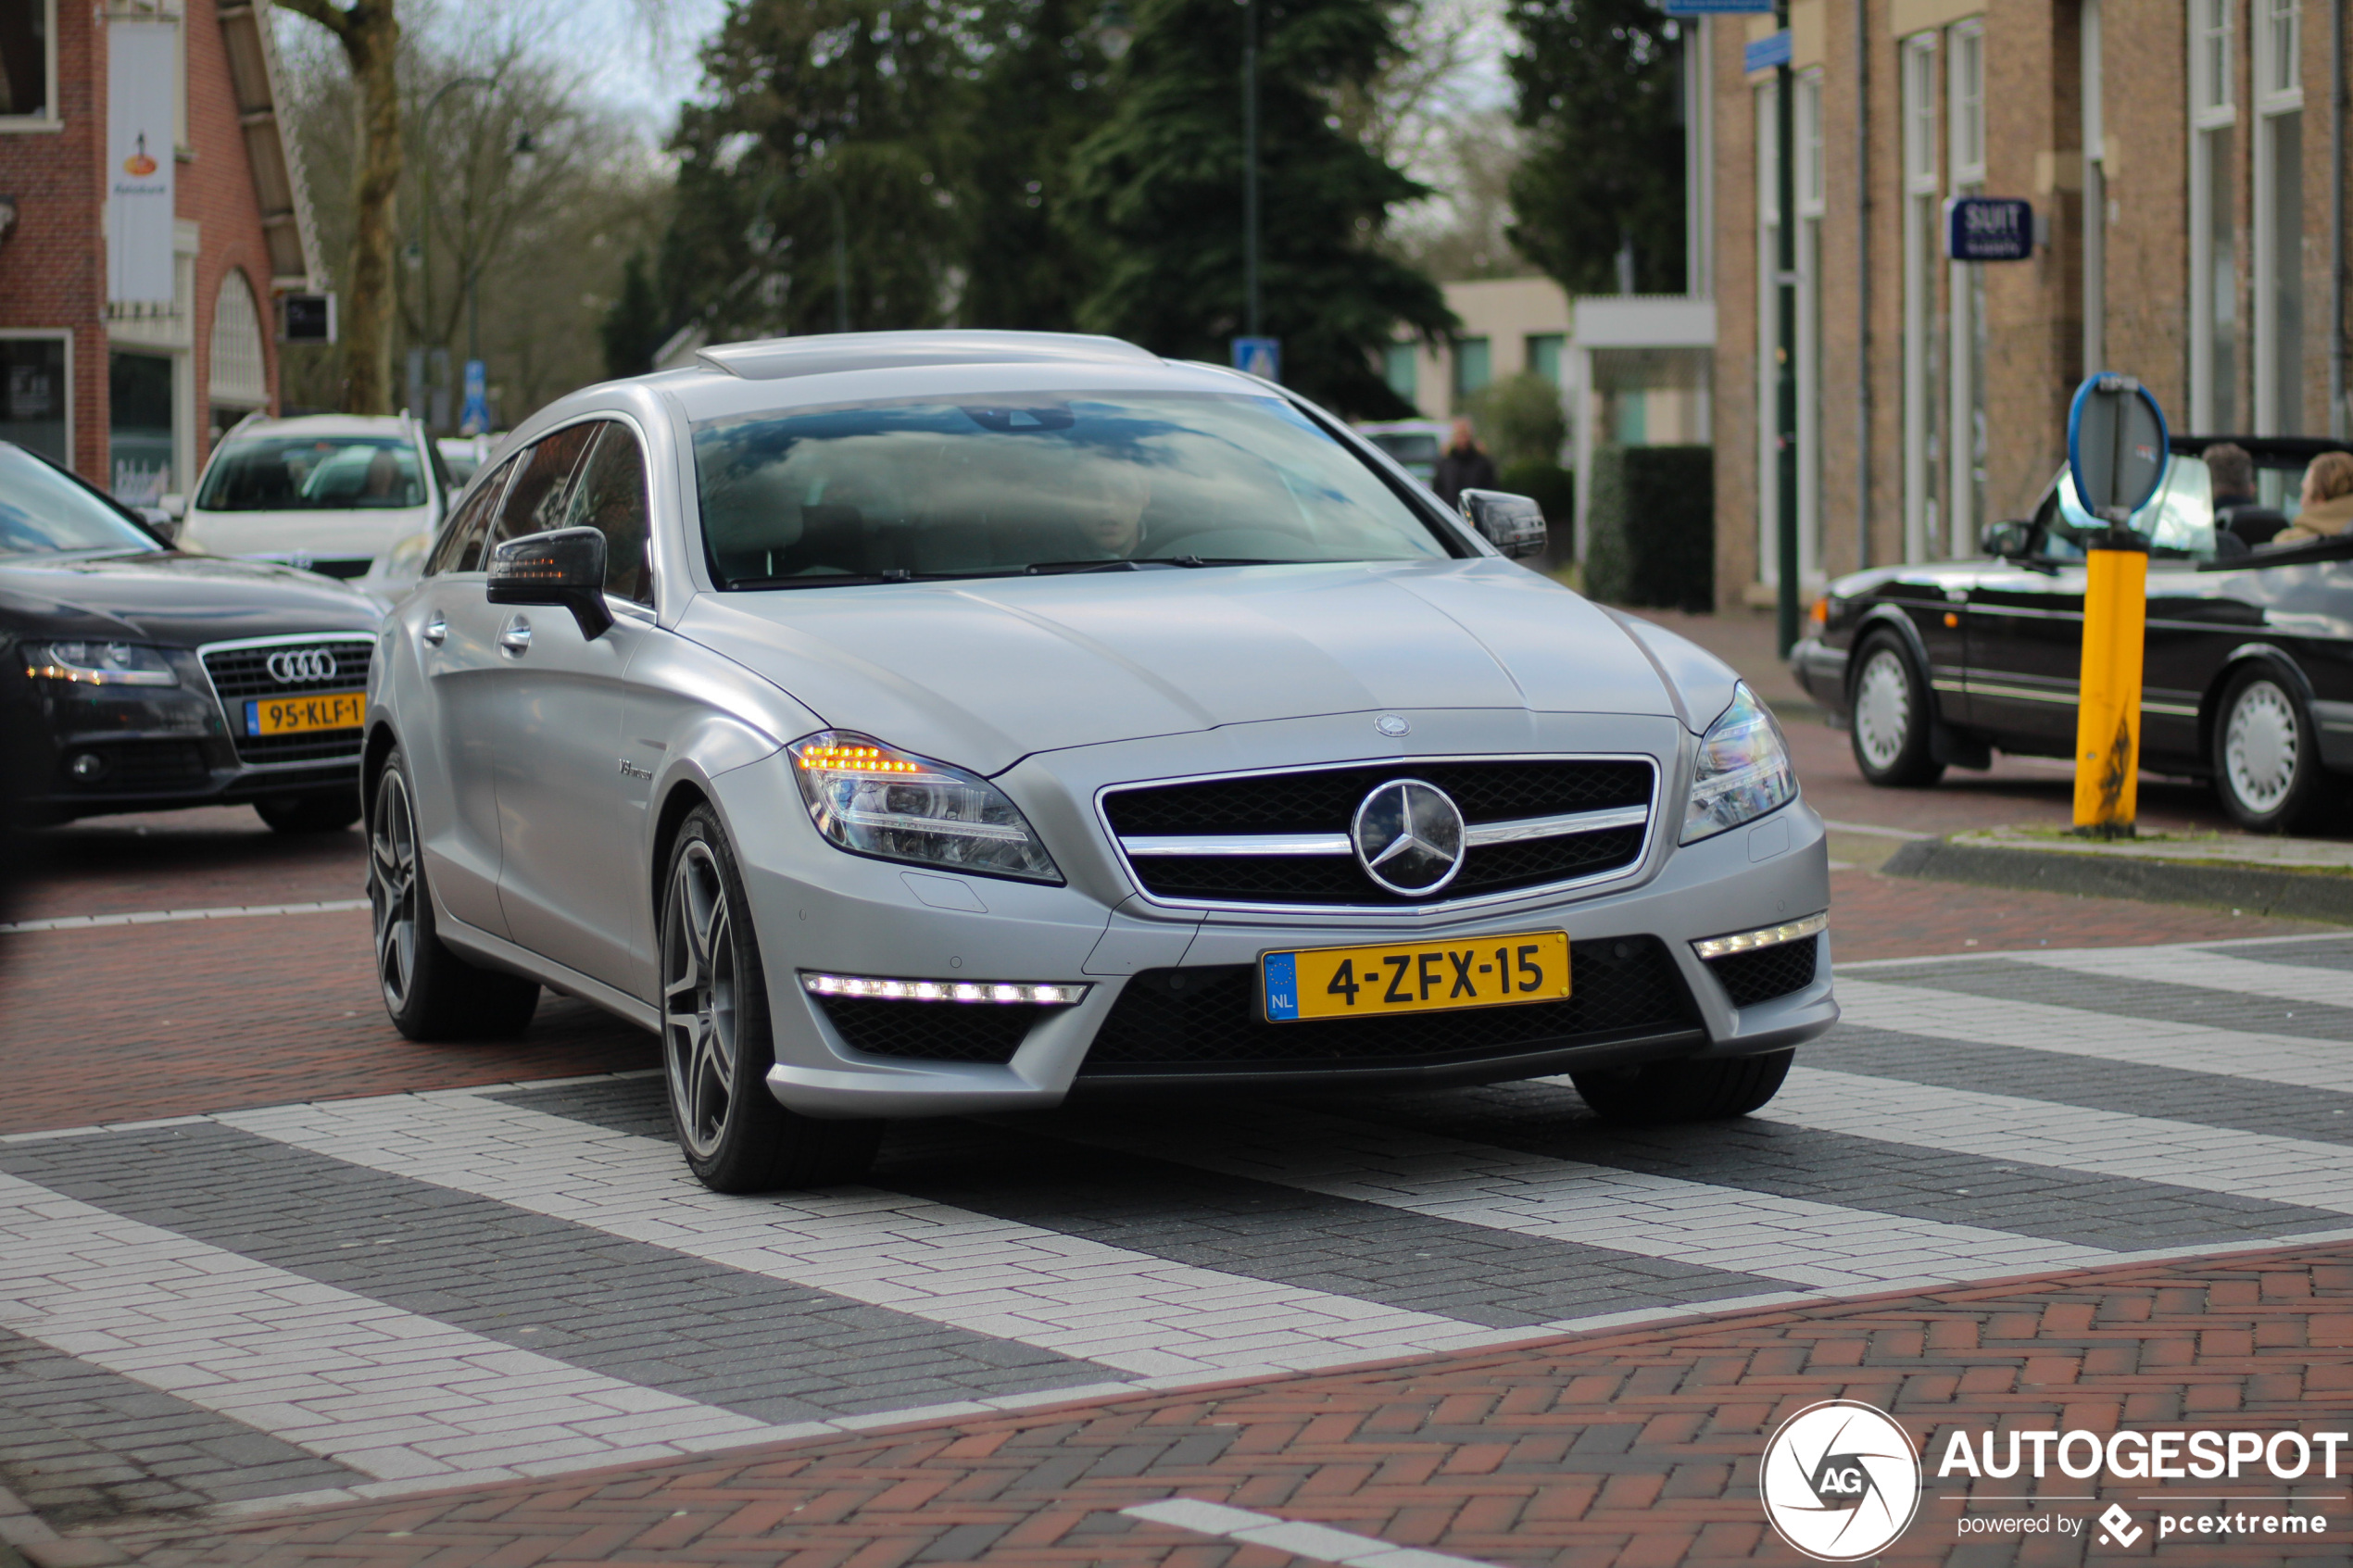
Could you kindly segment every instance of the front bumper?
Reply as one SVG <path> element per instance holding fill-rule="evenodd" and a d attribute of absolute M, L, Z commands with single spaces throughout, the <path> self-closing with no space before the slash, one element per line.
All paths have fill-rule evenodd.
<path fill-rule="evenodd" d="M 1387 914 L 1268 918 L 1155 908 L 1135 895 L 1110 863 L 1073 862 L 1051 804 L 1021 798 L 1072 880 L 1063 887 L 950 875 L 845 854 L 817 837 L 781 764 L 773 757 L 718 777 L 719 806 L 735 838 L 766 965 L 776 1057 L 767 1082 L 779 1101 L 805 1114 L 845 1117 L 929 1116 L 1052 1107 L 1076 1095 L 1365 1083 L 1491 1082 L 1673 1058 L 1757 1054 L 1791 1048 L 1835 1022 L 1827 934 L 1816 938 L 1810 980 L 1745 1007 L 1691 947 L 1694 941 L 1808 916 L 1828 908 L 1828 865 L 1821 822 L 1801 799 L 1759 821 L 1688 847 L 1656 845 L 1638 873 L 1609 888 L 1518 898 L 1445 920 Z M 1379 1028 L 1367 1021 L 1270 1025 L 1254 1020 L 1254 963 L 1263 951 L 1394 940 L 1447 941 L 1541 930 L 1567 933 L 1582 988 L 1601 993 L 1611 962 L 1641 963 L 1673 994 L 1672 1010 L 1619 1009 L 1566 1035 L 1485 1024 L 1532 1007 L 1424 1016 L 1480 1022 L 1422 1049 L 1351 1050 L 1348 1032 Z M 867 1000 L 853 1008 L 809 994 L 800 977 L 818 972 L 961 982 L 1085 983 L 1091 988 L 1076 1005 L 1028 1010 L 1025 1022 L 993 1016 L 985 1025 L 1003 1060 L 949 1060 L 861 1049 L 879 1009 L 920 1034 L 925 1020 L 1000 1004 Z M 1132 1041 L 1139 1012 L 1169 1013 L 1175 998 L 1147 995 L 1192 985 L 1222 997 L 1186 1014 L 1188 1026 L 1214 1047 L 1194 1061 L 1155 1063 L 1149 1049 L 1113 1063 L 1111 1039 Z M 1684 776 L 1670 758 L 1662 798 L 1680 801 Z M 1285 1060 L 1249 1046 L 1249 1039 L 1284 1041 Z"/>
<path fill-rule="evenodd" d="M 1792 650 L 1788 659 L 1798 683 L 1835 720 L 1843 720 L 1847 714 L 1848 696 L 1845 684 L 1848 649 L 1831 646 L 1819 637 L 1808 637 L 1799 642 Z"/>

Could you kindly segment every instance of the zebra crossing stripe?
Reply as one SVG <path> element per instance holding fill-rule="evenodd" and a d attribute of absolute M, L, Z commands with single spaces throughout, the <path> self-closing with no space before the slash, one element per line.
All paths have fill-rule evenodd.
<path fill-rule="evenodd" d="M 2072 972 L 2128 980 L 2195 986 L 2240 995 L 2253 995 L 2337 1008 L 2353 1007 L 2353 985 L 2343 972 L 2250 960 L 2225 953 L 2191 948 L 2122 948 L 2010 955 L 2019 960 Z"/>
<path fill-rule="evenodd" d="M 1872 981 L 1842 980 L 1837 993 L 1844 1022 L 1961 1042 L 2008 1047 L 2340 1092 L 2353 1092 L 2353 1050 L 2313 1039 L 2227 1030 L 2201 1024 L 2133 1019 L 2048 1003 L 1998 1000 L 1939 990 Z M 2340 997 L 2347 989 L 2341 980 L 2334 988 Z M 2229 1092 L 2218 1082 L 2217 1094 Z"/>
<path fill-rule="evenodd" d="M 2113 1259 L 2108 1249 L 1829 1204 L 1531 1154 L 1286 1108 L 1278 1119 L 1246 1117 L 1175 1128 L 1145 1117 L 1092 1120 L 1084 1126 L 1055 1126 L 1058 1136 L 1473 1225 L 1827 1288 L 2090 1266 Z"/>
<path fill-rule="evenodd" d="M 522 1476 L 548 1465 L 625 1462 L 799 1433 L 568 1365 L 104 1210 L 14 1177 L 0 1174 L 0 1327 L 281 1438 L 376 1479 L 447 1483 Z"/>
<path fill-rule="evenodd" d="M 1499 1342 L 1495 1331 L 1441 1316 L 1233 1275 L 874 1188 L 849 1187 L 759 1198 L 722 1197 L 698 1185 L 670 1145 L 459 1091 L 223 1114 L 221 1123 L 371 1169 L 477 1196 L 729 1267 L 1145 1376 L 1326 1367 L 1378 1355 L 1453 1349 Z"/>
<path fill-rule="evenodd" d="M 2207 1125 L 1803 1067 L 1793 1068 L 1779 1097 L 1756 1115 L 1765 1120 L 1994 1159 L 2353 1214 L 2353 1148 L 2222 1129 Z"/>

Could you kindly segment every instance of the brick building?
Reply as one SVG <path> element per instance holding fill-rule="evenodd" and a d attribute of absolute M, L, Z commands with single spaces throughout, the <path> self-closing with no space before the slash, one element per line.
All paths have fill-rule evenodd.
<path fill-rule="evenodd" d="M 0 0 L 0 435 L 56 458 L 126 498 L 143 500 L 188 486 L 220 431 L 255 408 L 274 408 L 277 388 L 276 295 L 312 284 L 316 256 L 302 181 L 276 124 L 277 73 L 268 19 L 254 0 Z M 164 297 L 124 299 L 110 265 L 108 232 L 110 85 L 123 75 L 132 28 L 157 45 L 170 82 L 170 271 Z"/>
<path fill-rule="evenodd" d="M 1799 418 L 1796 449 L 1802 572 L 1808 584 L 1866 564 L 1972 555 L 1983 523 L 2023 514 L 2064 461 L 2066 403 L 2087 367 L 2135 373 L 2155 390 L 2176 429 L 2202 433 L 2345 434 L 2345 35 L 2353 0 L 1793 0 L 1788 31 L 1794 79 Z M 1704 23 L 1698 65 L 1712 119 L 1711 235 L 1718 319 L 1716 392 L 1718 596 L 1729 603 L 1770 593 L 1777 521 L 1770 370 L 1775 361 L 1775 72 L 1747 69 L 1749 45 L 1773 43 L 1770 18 L 1720 17 Z M 1943 257 L 1944 203 L 1969 194 L 2028 198 L 2036 217 L 2031 259 L 1954 264 Z"/>

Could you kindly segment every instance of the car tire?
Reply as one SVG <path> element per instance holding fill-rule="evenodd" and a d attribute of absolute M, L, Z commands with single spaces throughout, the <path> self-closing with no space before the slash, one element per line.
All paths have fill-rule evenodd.
<path fill-rule="evenodd" d="M 1899 639 L 1882 633 L 1866 639 L 1856 653 L 1850 692 L 1850 746 L 1858 768 L 1868 783 L 1880 787 L 1921 787 L 1936 784 L 1944 767 L 1931 757 L 1930 739 L 1931 703 L 1928 683 Z"/>
<path fill-rule="evenodd" d="M 363 813 L 359 791 L 355 788 L 267 797 L 253 802 L 257 813 L 271 830 L 283 834 L 339 833 L 359 820 Z"/>
<path fill-rule="evenodd" d="M 1771 1054 L 1717 1060 L 1688 1060 L 1570 1074 L 1575 1087 L 1590 1107 L 1605 1121 L 1632 1125 L 1730 1119 L 1750 1114 L 1768 1102 L 1780 1089 L 1793 1061 L 1793 1050 Z"/>
<path fill-rule="evenodd" d="M 522 1033 L 535 1012 L 541 988 L 535 982 L 469 963 L 439 941 L 413 806 L 413 792 L 402 755 L 396 749 L 385 760 L 375 785 L 373 810 L 370 813 L 368 892 L 371 903 L 379 987 L 393 1025 L 408 1039 L 422 1042 L 510 1038 Z"/>
<path fill-rule="evenodd" d="M 682 822 L 664 878 L 660 935 L 662 1063 L 673 1129 L 691 1171 L 707 1186 L 721 1193 L 740 1194 L 839 1184 L 861 1177 L 874 1159 L 885 1123 L 879 1121 L 823 1120 L 796 1113 L 778 1103 L 765 1083 L 774 1056 L 764 970 L 741 877 L 723 827 L 709 807 L 698 807 Z"/>
<path fill-rule="evenodd" d="M 2231 678 L 2216 708 L 2211 745 L 2215 788 L 2225 809 L 2237 823 L 2253 832 L 2284 834 L 2308 825 L 2324 800 L 2327 779 L 2320 755 L 2317 727 L 2289 676 L 2264 662 L 2249 662 Z"/>

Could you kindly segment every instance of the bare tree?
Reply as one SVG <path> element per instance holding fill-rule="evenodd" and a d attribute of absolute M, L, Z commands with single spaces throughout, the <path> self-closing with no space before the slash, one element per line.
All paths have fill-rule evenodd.
<path fill-rule="evenodd" d="M 353 0 L 346 6 L 330 0 L 278 0 L 282 6 L 325 28 L 341 45 L 356 85 L 360 147 L 353 187 L 353 227 L 341 309 L 344 336 L 342 405 L 346 412 L 381 415 L 392 409 L 392 336 L 396 307 L 393 274 L 396 197 L 402 170 L 401 108 L 397 66 L 401 33 L 395 0 Z"/>

